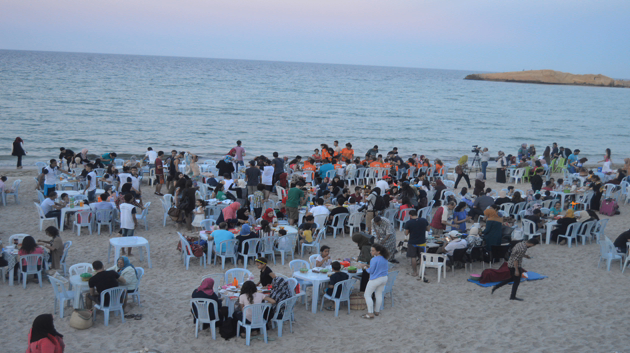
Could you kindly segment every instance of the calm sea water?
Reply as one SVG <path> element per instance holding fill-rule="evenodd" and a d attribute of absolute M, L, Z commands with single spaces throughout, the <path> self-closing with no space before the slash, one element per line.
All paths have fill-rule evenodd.
<path fill-rule="evenodd" d="M 127 155 L 142 155 L 149 145 L 158 150 L 189 150 L 205 157 L 223 156 L 240 138 L 250 156 L 278 151 L 282 155 L 310 155 L 320 143 L 351 142 L 357 154 L 363 154 L 376 143 L 384 153 L 396 146 L 404 157 L 415 152 L 452 161 L 470 152 L 471 145 L 487 146 L 494 155 L 499 149 L 514 154 L 521 143 L 535 144 L 540 153 L 553 142 L 575 149 L 579 147 L 591 162 L 600 160 L 606 146 L 613 150 L 613 161 L 619 162 L 630 155 L 628 140 L 630 103 L 630 89 L 502 83 L 463 80 L 467 71 L 212 59 L 20 51 L 0 51 L 0 164 L 12 164 L 11 143 L 16 136 L 23 137 L 28 154 L 26 164 L 57 157 L 59 145 L 78 151 L 87 147 L 91 154 L 113 151 Z"/>

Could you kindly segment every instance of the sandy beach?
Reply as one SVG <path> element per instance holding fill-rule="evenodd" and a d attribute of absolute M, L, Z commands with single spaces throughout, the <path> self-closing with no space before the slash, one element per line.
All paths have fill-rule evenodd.
<path fill-rule="evenodd" d="M 383 352 L 627 352 L 629 339 L 624 323 L 629 317 L 623 301 L 630 289 L 629 274 L 622 274 L 616 261 L 609 272 L 597 266 L 600 250 L 596 243 L 571 247 L 543 244 L 527 251 L 532 258 L 524 261 L 523 268 L 548 276 L 545 280 L 522 283 L 518 291 L 524 302 L 509 301 L 509 287 L 503 288 L 491 295 L 489 289 L 467 282 L 470 272 L 448 269 L 447 276 L 438 283 L 435 270 L 428 270 L 429 284 L 424 284 L 407 274 L 410 270 L 407 259 L 398 254 L 398 277 L 394 289 L 394 307 L 388 297 L 380 316 L 370 321 L 359 318 L 365 311 L 353 311 L 347 316 L 344 305 L 338 318 L 326 310 L 313 314 L 302 305 L 296 306 L 293 333 L 286 327 L 282 338 L 277 338 L 277 330 L 269 331 L 270 343 L 254 340 L 249 348 L 241 338 L 212 340 L 209 330 L 201 332 L 196 339 L 189 304 L 191 294 L 205 274 L 224 272 L 219 265 L 204 268 L 193 260 L 187 272 L 176 249 L 178 239 L 175 224 L 168 219 L 166 227 L 162 227 L 162 208 L 158 198 L 148 186 L 143 184 L 144 203 L 151 202 L 148 231 L 141 227 L 135 233 L 151 243 L 152 269 L 135 252 L 130 261 L 146 270 L 141 287 L 142 307 L 130 305 L 127 312 L 143 314 L 142 320 L 127 320 L 123 325 L 119 317 L 112 317 L 108 327 L 104 326 L 102 312 L 92 328 L 81 331 L 68 327 L 70 307 L 62 320 L 55 313 L 55 326 L 64 336 L 67 352 L 136 352 L 146 347 L 161 352 L 205 352 L 209 350 L 223 352 L 272 350 L 278 352 L 310 351 L 315 352 Z M 32 280 L 26 287 L 1 284 L 0 351 L 21 353 L 26 349 L 28 332 L 34 318 L 41 313 L 53 313 L 53 290 L 47 280 L 41 288 Z M 0 206 L 0 238 L 5 245 L 11 234 L 26 233 L 43 240 L 46 234 L 39 230 L 36 211 L 33 202 L 37 201 L 33 169 L 18 170 L 5 168 L 1 173 L 9 178 L 8 185 L 18 178 L 22 180 L 19 206 L 10 197 L 6 207 Z M 74 242 L 67 259 L 68 266 L 80 262 L 107 261 L 108 233 L 90 235 L 84 228 L 80 237 L 67 229 L 61 235 L 63 240 Z M 331 247 L 333 259 L 358 256 L 357 248 L 348 235 L 334 239 L 330 236 L 322 242 Z M 612 240 L 630 227 L 630 207 L 621 204 L 621 215 L 612 217 L 606 229 L 606 235 Z M 270 265 L 274 272 L 292 276 L 287 263 L 283 267 L 278 259 L 277 265 Z M 487 187 L 500 189 L 505 186 L 494 183 L 494 172 L 489 170 Z M 481 264 L 475 263 L 472 273 L 482 273 Z M 250 262 L 248 269 L 258 276 L 255 266 Z M 531 187 L 527 184 L 519 184 L 524 190 Z M 397 232 L 397 238 L 402 241 L 403 233 Z M 235 266 L 229 261 L 226 270 Z"/>

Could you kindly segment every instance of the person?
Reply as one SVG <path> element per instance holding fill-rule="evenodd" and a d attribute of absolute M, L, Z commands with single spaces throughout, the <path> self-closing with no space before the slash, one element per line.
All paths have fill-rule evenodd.
<path fill-rule="evenodd" d="M 366 156 L 369 156 L 376 157 L 378 153 L 378 147 L 376 144 L 375 146 L 367 151 Z"/>
<path fill-rule="evenodd" d="M 604 188 L 600 178 L 595 174 L 592 178 L 592 182 L 588 188 L 594 192 L 594 194 L 591 199 L 590 209 L 595 211 L 599 211 L 601 203 L 601 199 L 603 194 Z"/>
<path fill-rule="evenodd" d="M 87 192 L 89 202 L 95 202 L 95 195 L 97 187 L 97 176 L 94 170 L 94 166 L 91 162 L 85 165 L 85 168 L 88 172 L 87 177 L 86 175 L 87 184 L 83 192 L 84 195 Z"/>
<path fill-rule="evenodd" d="M 550 215 L 557 216 L 562 212 L 561 202 L 560 201 L 556 201 L 553 207 L 551 207 L 550 211 Z"/>
<path fill-rule="evenodd" d="M 278 276 L 272 279 L 272 288 L 270 294 L 270 298 L 274 300 L 278 304 L 287 299 L 292 298 L 292 293 L 289 287 L 289 282 L 283 277 Z M 269 317 L 273 317 L 277 309 L 277 305 L 273 305 L 272 310 L 269 315 Z M 282 310 L 278 315 L 278 318 L 282 318 L 283 312 Z"/>
<path fill-rule="evenodd" d="M 488 147 L 484 147 L 481 154 L 481 166 L 482 172 L 484 176 L 484 180 L 487 180 L 487 176 L 486 173 L 488 164 L 490 159 L 490 155 Z M 469 187 L 470 189 L 470 185 L 469 183 Z"/>
<path fill-rule="evenodd" d="M 246 155 L 245 150 L 242 146 L 242 142 L 239 140 L 236 142 L 237 146 L 233 147 L 235 163 L 239 166 L 244 166 L 244 162 L 243 157 Z"/>
<path fill-rule="evenodd" d="M 577 163 L 578 165 L 579 159 L 578 157 L 581 150 L 577 149 L 573 151 L 573 153 L 568 157 L 567 162 L 567 167 L 570 173 L 576 173 Z"/>
<path fill-rule="evenodd" d="M 243 318 L 243 314 L 245 311 L 245 318 L 247 323 L 251 322 L 252 318 L 252 311 L 244 309 L 249 305 L 258 304 L 263 303 L 263 301 L 273 304 L 277 304 L 275 300 L 269 296 L 264 295 L 263 293 L 257 292 L 257 288 L 256 284 L 252 281 L 245 281 L 242 286 L 239 298 L 239 309 L 241 310 L 235 313 L 235 319 L 240 322 Z M 241 330 L 241 337 L 245 339 L 246 335 L 245 330 Z"/>
<path fill-rule="evenodd" d="M 158 151 L 155 158 L 153 162 L 155 170 L 155 195 L 162 196 L 161 189 L 164 182 L 164 169 L 163 171 L 164 165 L 163 160 L 162 160 L 164 153 L 163 151 Z"/>
<path fill-rule="evenodd" d="M 314 218 L 311 214 L 304 216 L 304 221 L 298 228 L 299 245 L 296 249 L 296 252 L 300 250 L 302 244 L 308 244 L 312 243 L 313 239 L 314 239 L 317 226 L 314 222 Z"/>
<path fill-rule="evenodd" d="M 320 251 L 316 259 L 315 263 L 315 267 L 326 267 L 330 265 L 332 261 L 331 259 L 330 252 L 330 247 L 325 245 L 324 245 L 320 247 Z"/>
<path fill-rule="evenodd" d="M 200 286 L 193 291 L 191 297 L 193 299 L 210 299 L 215 301 L 217 307 L 217 311 L 219 314 L 219 320 L 222 320 L 221 314 L 222 302 L 214 291 L 214 284 L 215 282 L 213 278 L 204 278 Z M 216 320 L 214 307 L 208 305 L 208 313 L 211 320 Z M 193 315 L 194 323 L 196 323 L 196 319 L 198 315 L 197 309 L 194 305 L 192 311 Z M 210 327 L 209 324 L 203 324 L 202 329 L 206 329 Z"/>
<path fill-rule="evenodd" d="M 337 201 L 337 207 L 333 208 L 330 212 L 328 216 L 328 224 L 332 225 L 333 226 L 337 226 L 337 221 L 336 219 L 334 224 L 333 225 L 333 220 L 336 215 L 341 214 L 345 214 L 349 215 L 350 213 L 348 208 L 344 207 L 345 200 L 343 196 L 339 196 L 336 201 Z"/>
<path fill-rule="evenodd" d="M 46 197 L 50 191 L 55 191 L 55 187 L 59 173 L 62 172 L 68 174 L 72 174 L 70 171 L 61 169 L 57 166 L 57 162 L 54 158 L 49 161 L 49 166 L 44 167 L 41 172 L 44 174 L 44 188 L 43 193 Z"/>
<path fill-rule="evenodd" d="M 619 253 L 627 254 L 628 251 L 627 244 L 630 240 L 630 229 L 629 229 L 618 236 L 613 243 Z"/>
<path fill-rule="evenodd" d="M 259 281 L 256 285 L 258 286 L 261 285 L 265 287 L 272 283 L 273 279 L 277 277 L 270 267 L 267 266 L 267 258 L 257 258 L 255 261 L 256 266 L 260 271 L 260 276 Z"/>
<path fill-rule="evenodd" d="M 381 190 L 380 188 L 376 187 L 370 191 L 368 186 L 365 190 L 368 194 L 365 201 L 367 204 L 367 208 L 365 224 L 367 229 L 366 230 L 368 234 L 372 234 L 372 221 L 375 215 L 375 211 L 374 208 L 376 201 L 380 194 Z"/>
<path fill-rule="evenodd" d="M 511 201 L 515 205 L 522 202 L 526 202 L 526 200 L 522 198 L 521 192 L 519 191 L 514 191 Z"/>
<path fill-rule="evenodd" d="M 17 169 L 22 169 L 22 159 L 27 153 L 24 149 L 23 141 L 20 137 L 16 137 L 12 145 L 12 156 L 16 156 L 17 158 Z"/>
<path fill-rule="evenodd" d="M 315 218 L 319 215 L 323 215 L 327 216 L 331 213 L 325 205 L 324 206 L 325 202 L 323 198 L 317 198 L 314 203 L 318 206 L 313 207 L 310 211 Z"/>
<path fill-rule="evenodd" d="M 528 144 L 524 143 L 520 146 L 522 147 L 518 149 L 517 155 L 519 160 L 523 159 L 521 158 L 526 158 L 529 156 L 528 153 L 527 145 Z"/>
<path fill-rule="evenodd" d="M 375 243 L 381 244 L 387 249 L 387 253 L 391 256 L 388 260 L 393 263 L 397 263 L 398 261 L 394 259 L 396 247 L 396 239 L 395 230 L 391 222 L 387 219 L 379 216 L 375 216 L 372 220 L 371 229 L 371 233 L 375 238 Z"/>
<path fill-rule="evenodd" d="M 246 169 L 245 174 L 245 179 L 247 187 L 247 196 L 255 193 L 260 182 L 261 174 L 262 174 L 260 170 L 256 165 L 256 162 L 253 160 L 249 162 L 250 167 Z"/>
<path fill-rule="evenodd" d="M 455 171 L 457 175 L 456 181 L 455 182 L 454 189 L 457 189 L 457 186 L 462 178 L 466 181 L 468 188 L 471 188 L 470 180 L 468 175 L 466 172 L 466 165 L 464 162 L 464 164 L 465 165 L 459 164 L 455 167 Z M 482 167 L 483 171 L 484 177 L 485 180 L 485 168 Z M 487 166 L 487 161 L 486 164 Z"/>
<path fill-rule="evenodd" d="M 27 255 L 44 255 L 44 250 L 42 247 L 38 246 L 36 242 L 32 236 L 25 236 L 22 241 L 21 247 L 18 251 L 18 255 L 16 263 L 14 269 L 14 276 L 19 270 L 19 262 L 21 257 Z M 41 259 L 38 262 L 38 270 L 40 270 L 42 265 Z M 25 266 L 27 265 L 27 261 L 22 259 L 22 265 Z"/>
<path fill-rule="evenodd" d="M 387 249 L 380 244 L 372 244 L 371 251 L 372 259 L 370 260 L 369 267 L 363 265 L 364 270 L 367 267 L 367 273 L 369 273 L 369 279 L 364 293 L 364 297 L 366 302 L 368 313 L 360 316 L 365 319 L 374 319 L 375 316 L 379 316 L 380 309 L 382 305 L 383 296 L 382 294 L 388 279 L 388 267 L 387 258 L 390 256 Z M 373 293 L 377 299 L 375 304 L 372 298 Z"/>
<path fill-rule="evenodd" d="M 452 229 L 458 231 L 462 233 L 466 232 L 466 222 L 469 218 L 467 214 L 466 208 L 468 207 L 467 202 L 461 201 L 455 208 L 453 212 Z"/>
<path fill-rule="evenodd" d="M 347 273 L 341 272 L 341 265 L 338 261 L 334 261 L 331 265 L 332 271 L 333 272 L 330 278 L 328 285 L 326 289 L 326 293 L 330 296 L 334 296 L 334 298 L 340 298 L 342 293 L 341 287 L 338 288 L 336 293 L 333 294 L 333 291 L 335 284 L 349 279 L 349 275 Z M 326 309 L 330 311 L 334 310 L 334 306 L 327 306 Z"/>
<path fill-rule="evenodd" d="M 107 166 L 111 164 L 117 158 L 117 154 L 114 152 L 109 152 L 111 153 L 106 153 L 101 156 L 101 162 L 105 165 Z"/>
<path fill-rule="evenodd" d="M 132 237 L 134 234 L 134 230 L 138 223 L 136 215 L 136 207 L 132 203 L 133 197 L 130 193 L 123 196 L 125 202 L 120 204 L 120 224 L 122 235 L 122 237 Z M 128 249 L 128 255 L 131 256 L 131 246 Z M 125 255 L 125 251 L 122 247 L 122 254 Z"/>
<path fill-rule="evenodd" d="M 89 289 L 89 293 L 86 297 L 86 308 L 91 309 L 94 303 L 98 304 L 109 305 L 110 297 L 105 297 L 105 302 L 100 304 L 100 293 L 106 290 L 126 284 L 125 278 L 120 276 L 119 272 L 113 271 L 107 271 L 105 270 L 101 261 L 95 261 L 91 264 L 95 273 L 88 281 Z"/>
<path fill-rule="evenodd" d="M 433 217 L 431 222 L 431 226 L 433 230 L 434 235 L 441 235 L 444 231 L 448 223 L 449 211 L 451 211 L 456 207 L 456 203 L 454 201 L 450 201 L 448 204 L 440 206 L 435 213 Z"/>
<path fill-rule="evenodd" d="M 418 258 L 420 258 L 422 253 L 425 252 L 426 246 L 426 232 L 430 230 L 429 224 L 426 219 L 421 217 L 419 218 L 416 210 L 409 210 L 409 220 L 404 224 L 405 231 L 405 235 L 408 236 L 407 254 L 407 258 L 411 258 L 412 274 L 413 278 L 418 276 Z"/>
<path fill-rule="evenodd" d="M 322 158 L 320 152 L 318 148 L 317 148 L 315 149 L 314 150 L 314 154 L 312 156 L 312 160 L 313 158 L 314 162 L 320 162 Z"/>
<path fill-rule="evenodd" d="M 217 163 L 216 167 L 218 170 L 218 174 L 219 176 L 223 176 L 227 174 L 229 174 L 229 179 L 231 179 L 231 175 L 235 170 L 233 162 L 232 164 L 233 157 L 227 154 L 224 158 Z"/>
<path fill-rule="evenodd" d="M 350 143 L 346 143 L 346 147 L 341 150 L 341 156 L 342 156 L 344 160 L 353 160 L 354 158 L 354 151 L 352 148 L 352 144 Z"/>
<path fill-rule="evenodd" d="M 269 197 L 273 189 L 274 175 L 274 168 L 271 161 L 266 161 L 264 165 L 263 170 L 261 177 L 261 181 L 265 186 L 264 195 L 265 193 L 265 200 L 269 199 Z"/>
<path fill-rule="evenodd" d="M 485 190 L 485 185 L 483 173 L 477 173 L 475 181 L 475 188 L 474 186 L 473 194 L 478 197 L 482 195 L 484 188 Z"/>
<path fill-rule="evenodd" d="M 483 192 L 480 196 L 476 198 L 473 204 L 473 208 L 468 212 L 469 216 L 474 219 L 478 216 L 484 214 L 484 211 L 490 206 L 494 205 L 495 201 L 492 197 L 487 195 Z"/>
<path fill-rule="evenodd" d="M 56 331 L 53 321 L 53 314 L 43 314 L 38 316 L 34 320 L 28 335 L 28 342 L 27 353 L 33 352 L 50 353 L 63 353 L 65 348 L 65 344 L 63 340 L 63 335 Z"/>
<path fill-rule="evenodd" d="M 499 192 L 499 196 L 494 202 L 495 205 L 499 206 L 505 203 L 510 203 L 512 202 L 510 198 L 508 196 L 507 198 L 507 193 L 504 189 Z"/>
<path fill-rule="evenodd" d="M 459 237 L 459 233 L 456 231 L 452 231 L 448 234 L 451 238 L 444 246 L 439 248 L 437 251 L 438 254 L 447 254 L 449 258 L 449 261 L 453 261 L 452 256 L 454 255 L 454 251 L 458 249 L 465 249 L 469 246 L 465 239 Z"/>
<path fill-rule="evenodd" d="M 277 218 L 273 208 L 267 208 L 263 214 L 262 214 L 261 218 L 266 221 L 270 223 L 268 224 L 277 224 Z"/>
<path fill-rule="evenodd" d="M 135 291 L 138 281 L 138 279 L 135 267 L 132 265 L 128 257 L 124 256 L 120 256 L 115 265 L 107 269 L 107 271 L 113 271 L 119 274 L 126 281 L 124 286 L 127 290 L 127 295 L 131 294 Z M 125 307 L 127 302 L 127 298 L 125 295 L 123 306 L 123 311 Z"/>
<path fill-rule="evenodd" d="M 491 293 L 492 294 L 498 289 L 507 284 L 513 281 L 512 292 L 511 290 L 510 300 L 524 301 L 523 299 L 516 297 L 517 292 L 521 279 L 521 274 L 523 273 L 522 262 L 523 257 L 528 258 L 532 258 L 526 254 L 527 249 L 536 245 L 539 244 L 539 239 L 535 237 L 528 240 L 520 242 L 513 247 L 507 265 L 510 271 L 511 277 L 494 286 Z"/>
<path fill-rule="evenodd" d="M 496 174 L 496 182 L 499 183 L 506 183 L 506 169 L 509 165 L 504 153 L 504 152 L 500 151 L 499 150 L 498 155 Z"/>
<path fill-rule="evenodd" d="M 192 221 L 192 226 L 195 227 L 195 231 L 199 231 L 201 227 L 201 223 L 205 218 L 205 212 L 206 202 L 205 200 L 197 199 L 196 202 L 196 207 L 194 211 L 194 218 Z"/>
<path fill-rule="evenodd" d="M 223 209 L 217 221 L 218 222 L 225 222 L 230 226 L 238 223 L 237 219 L 237 215 L 236 213 L 240 208 L 241 206 L 239 202 L 233 202 Z"/>
<path fill-rule="evenodd" d="M 303 190 L 299 189 L 295 183 L 291 183 L 291 187 L 287 194 L 287 200 L 285 206 L 290 226 L 291 225 L 297 224 L 299 219 L 299 206 L 303 205 L 305 201 L 305 195 Z"/>
<path fill-rule="evenodd" d="M 498 206 L 494 205 L 494 206 L 488 208 L 484 211 L 484 215 L 486 222 L 486 226 L 482 234 L 483 237 L 486 243 L 486 250 L 491 252 L 492 246 L 500 246 L 502 242 L 502 226 L 503 218 L 498 214 L 497 210 Z"/>
<path fill-rule="evenodd" d="M 569 208 L 566 212 L 563 218 L 557 220 L 557 228 L 552 231 L 551 236 L 551 240 L 557 241 L 558 235 L 565 235 L 569 226 L 577 221 L 573 210 Z M 563 239 L 560 243 L 560 245 L 564 245 L 566 243 L 566 239 Z"/>
<path fill-rule="evenodd" d="M 48 193 L 47 198 L 42 201 L 41 205 L 42 211 L 46 218 L 57 218 L 60 229 L 62 225 L 61 214 L 61 209 L 64 207 L 60 204 L 55 202 L 57 197 L 57 193 L 53 190 Z"/>
<path fill-rule="evenodd" d="M 59 270 L 61 267 L 60 261 L 63 255 L 64 249 L 64 243 L 59 235 L 59 231 L 56 227 L 50 226 L 45 229 L 45 234 L 51 238 L 51 241 L 38 240 L 37 243 L 41 245 L 48 250 L 50 255 L 49 260 L 51 264 L 50 268 Z"/>
<path fill-rule="evenodd" d="M 60 152 L 59 156 L 60 164 L 62 163 L 65 158 L 66 162 L 66 165 L 70 166 L 73 162 L 73 160 L 75 153 L 74 151 L 70 149 L 66 149 L 65 147 L 60 147 Z"/>
<path fill-rule="evenodd" d="M 256 187 L 257 190 L 253 193 L 253 197 L 249 200 L 251 200 L 251 206 L 254 210 L 254 214 L 256 219 L 260 218 L 261 217 L 264 198 L 264 188 L 265 188 L 263 184 L 258 184 Z"/>
<path fill-rule="evenodd" d="M 219 229 L 213 231 L 208 238 L 209 241 L 212 240 L 214 241 L 215 251 L 218 253 L 222 251 L 219 249 L 220 243 L 226 240 L 230 240 L 235 238 L 233 233 L 227 230 L 228 226 L 226 222 L 220 222 L 219 225 Z M 225 244 L 223 247 L 223 251 L 225 251 Z"/>
<path fill-rule="evenodd" d="M 274 159 L 272 160 L 273 166 L 273 176 L 272 185 L 276 183 L 279 180 L 280 174 L 284 173 L 284 159 L 279 157 L 279 156 L 278 152 L 273 152 L 273 155 Z"/>
<path fill-rule="evenodd" d="M 531 215 L 526 215 L 524 218 L 533 222 L 534 222 L 535 226 L 534 232 L 541 228 L 544 227 L 544 222 L 542 219 L 542 213 L 540 209 L 538 208 L 534 208 Z M 586 212 L 584 212 L 584 214 L 589 214 Z"/>

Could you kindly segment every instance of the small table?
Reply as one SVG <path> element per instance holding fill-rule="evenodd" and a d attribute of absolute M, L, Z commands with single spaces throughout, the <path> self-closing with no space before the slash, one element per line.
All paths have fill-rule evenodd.
<path fill-rule="evenodd" d="M 311 269 L 308 272 L 304 273 L 297 271 L 293 273 L 292 277 L 313 283 L 312 305 L 311 306 L 312 313 L 317 313 L 317 306 L 319 299 L 319 289 L 321 284 L 330 282 L 330 278 L 327 273 L 313 273 Z M 358 269 L 357 273 L 348 273 L 349 277 L 356 277 L 360 278 L 362 274 L 363 270 L 362 269 Z"/>
<path fill-rule="evenodd" d="M 84 291 L 89 291 L 89 282 L 81 279 L 80 275 L 74 275 L 69 278 L 69 281 L 73 288 L 74 296 L 73 305 L 75 309 L 80 309 L 81 295 Z"/>
<path fill-rule="evenodd" d="M 552 220 L 552 221 L 546 223 L 546 244 L 550 244 L 551 233 L 554 226 L 557 226 L 558 224 L 556 220 Z"/>
<path fill-rule="evenodd" d="M 118 237 L 109 239 L 108 259 L 108 263 L 111 262 L 110 258 L 112 247 L 114 247 L 114 251 L 115 259 L 118 259 L 120 256 L 120 250 L 125 247 L 129 248 L 138 247 L 144 247 L 146 251 L 147 255 L 147 261 L 150 269 L 152 267 L 150 257 L 150 246 L 148 241 L 143 237 L 135 236 L 130 237 Z M 142 262 L 144 256 L 140 250 L 140 258 Z"/>

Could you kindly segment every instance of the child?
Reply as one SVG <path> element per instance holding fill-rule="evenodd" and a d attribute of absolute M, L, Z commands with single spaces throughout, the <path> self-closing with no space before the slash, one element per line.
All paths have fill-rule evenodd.
<path fill-rule="evenodd" d="M 130 237 L 134 235 L 134 230 L 137 225 L 136 211 L 136 207 L 132 203 L 133 199 L 133 195 L 129 193 L 123 196 L 125 202 L 120 204 L 120 225 L 121 229 L 122 237 Z M 128 249 L 128 256 L 131 256 L 131 246 Z M 125 255 L 124 247 L 122 250 L 122 255 Z"/>
<path fill-rule="evenodd" d="M 273 280 L 276 276 L 271 269 L 267 265 L 267 259 L 265 258 L 259 258 L 255 260 L 257 268 L 260 270 L 260 279 L 256 286 L 261 285 L 265 287 L 271 284 Z"/>
<path fill-rule="evenodd" d="M 508 189 L 507 196 L 511 198 L 514 194 L 515 189 L 514 186 L 508 186 Z"/>
<path fill-rule="evenodd" d="M 196 202 L 196 206 L 197 206 L 194 211 L 194 218 L 192 222 L 192 226 L 195 227 L 195 231 L 199 231 L 201 228 L 201 223 L 205 218 L 205 212 L 206 202 L 203 200 L 197 199 Z"/>
<path fill-rule="evenodd" d="M 314 234 L 317 226 L 314 222 L 314 216 L 308 215 L 304 217 L 305 222 L 301 224 L 298 228 L 299 243 L 299 247 L 301 250 L 301 245 L 305 243 L 308 244 L 312 243 Z"/>
<path fill-rule="evenodd" d="M 286 251 L 290 251 L 292 246 L 292 239 L 288 237 L 287 236 L 287 231 L 281 228 L 278 232 L 279 235 L 277 241 L 277 248 L 280 250 Z"/>
<path fill-rule="evenodd" d="M 330 251 L 330 247 L 325 245 L 320 248 L 320 254 L 316 259 L 316 267 L 326 267 L 331 264 Z"/>
<path fill-rule="evenodd" d="M 345 280 L 350 279 L 348 273 L 340 272 L 341 268 L 340 262 L 336 261 L 331 264 L 333 273 L 330 277 L 330 281 L 326 290 L 326 293 L 331 296 L 333 295 L 333 291 L 335 284 Z M 341 294 L 341 288 L 338 288 L 336 293 L 334 295 L 335 298 L 340 298 Z M 334 310 L 334 306 L 329 306 L 325 308 L 330 311 Z"/>
<path fill-rule="evenodd" d="M 350 215 L 357 213 L 360 207 L 361 206 L 357 205 L 356 200 L 354 196 L 351 196 L 348 201 L 349 204 L 348 209 Z"/>
<path fill-rule="evenodd" d="M 557 183 L 556 186 L 556 191 L 564 191 L 564 180 L 561 178 L 559 178 Z"/>
<path fill-rule="evenodd" d="M 550 210 L 550 215 L 557 216 L 562 212 L 561 204 L 560 202 L 556 202 L 554 206 Z"/>

